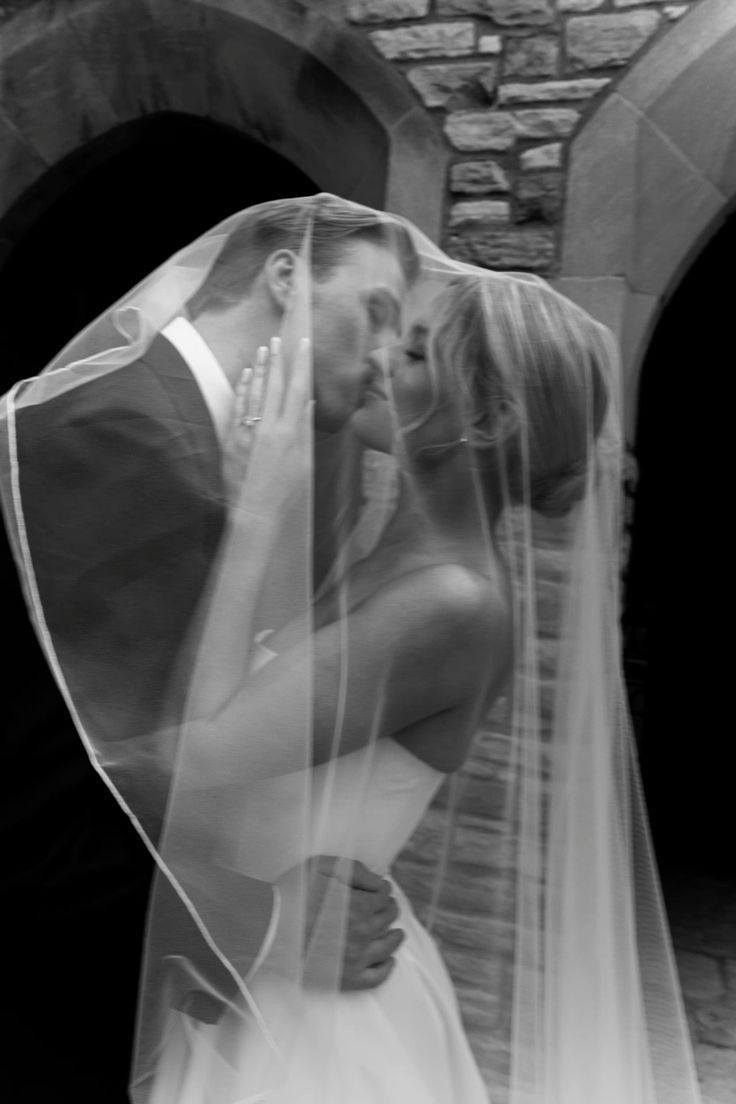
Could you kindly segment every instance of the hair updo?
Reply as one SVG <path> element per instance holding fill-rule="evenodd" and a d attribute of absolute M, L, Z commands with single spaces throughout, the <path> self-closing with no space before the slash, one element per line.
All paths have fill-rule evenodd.
<path fill-rule="evenodd" d="M 601 429 L 608 404 L 606 369 L 612 358 L 612 335 L 584 311 L 540 281 L 490 273 L 486 276 L 462 276 L 440 296 L 430 339 L 432 359 L 437 373 L 451 382 L 460 407 L 464 436 L 478 453 L 481 466 L 500 472 L 512 502 L 529 504 L 533 510 L 552 518 L 566 514 L 584 495 L 592 446 Z M 482 453 L 488 453 L 488 464 L 483 464 Z"/>

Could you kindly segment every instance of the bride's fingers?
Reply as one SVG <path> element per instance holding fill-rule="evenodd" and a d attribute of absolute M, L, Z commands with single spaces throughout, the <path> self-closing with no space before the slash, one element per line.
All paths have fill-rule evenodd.
<path fill-rule="evenodd" d="M 294 364 L 285 401 L 285 407 L 284 412 L 286 416 L 296 418 L 300 416 L 311 399 L 312 390 L 311 383 L 311 341 L 307 338 L 302 338 L 299 343 L 295 357 Z"/>
<path fill-rule="evenodd" d="M 244 421 L 247 426 L 249 421 L 261 420 L 263 416 L 265 403 L 265 395 L 267 391 L 267 382 L 269 371 L 269 350 L 264 346 L 260 346 L 256 355 L 244 413 Z"/>
<path fill-rule="evenodd" d="M 237 428 L 242 424 L 245 417 L 248 399 L 248 394 L 253 373 L 253 368 L 249 365 L 243 370 L 235 388 L 235 395 L 233 407 L 233 423 Z"/>

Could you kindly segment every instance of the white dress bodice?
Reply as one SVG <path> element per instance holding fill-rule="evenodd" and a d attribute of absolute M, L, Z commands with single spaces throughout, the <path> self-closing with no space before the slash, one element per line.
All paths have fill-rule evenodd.
<path fill-rule="evenodd" d="M 261 781 L 238 811 L 229 810 L 227 836 L 233 851 L 226 864 L 252 877 L 271 881 L 310 856 L 330 855 L 359 860 L 372 870 L 384 875 L 413 832 L 445 776 L 423 762 L 390 738 L 381 738 L 372 745 L 310 769 Z"/>

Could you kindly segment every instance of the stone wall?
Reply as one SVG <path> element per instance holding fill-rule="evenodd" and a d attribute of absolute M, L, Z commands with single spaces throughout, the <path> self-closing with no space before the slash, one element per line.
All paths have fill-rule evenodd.
<path fill-rule="evenodd" d="M 444 784 L 412 839 L 394 864 L 394 874 L 438 943 L 454 983 L 468 1037 L 494 1104 L 503 1104 L 507 1099 L 513 1000 L 515 922 L 517 878 L 518 740 L 511 732 L 507 698 L 497 701 L 474 741 L 471 751 L 461 770 Z M 536 638 L 534 648 L 537 662 L 538 724 L 529 729 L 526 757 L 534 756 L 541 776 L 545 775 L 558 637 L 560 630 L 560 581 L 567 568 L 565 521 L 550 521 L 537 517 L 533 521 Z M 507 518 L 506 541 L 513 540 L 516 526 L 523 533 L 524 522 L 520 512 Z M 514 559 L 510 543 L 505 554 Z M 450 859 L 443 871 L 443 855 Z"/>
<path fill-rule="evenodd" d="M 444 135 L 453 152 L 447 184 L 444 245 L 453 256 L 492 268 L 529 270 L 553 277 L 557 270 L 564 203 L 567 150 L 571 138 L 623 73 L 699 0 L 490 0 L 346 0 L 347 18 L 401 71 Z"/>

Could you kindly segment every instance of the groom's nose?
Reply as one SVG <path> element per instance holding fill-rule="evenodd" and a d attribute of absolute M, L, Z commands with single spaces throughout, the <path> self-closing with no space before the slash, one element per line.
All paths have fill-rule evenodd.
<path fill-rule="evenodd" d="M 383 345 L 374 350 L 367 356 L 366 360 L 368 367 L 370 378 L 378 382 L 382 381 L 392 374 L 393 364 L 396 356 L 396 352 L 399 342 Z"/>

